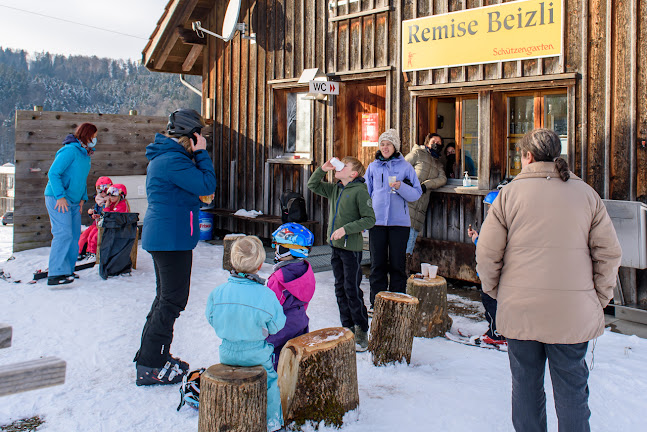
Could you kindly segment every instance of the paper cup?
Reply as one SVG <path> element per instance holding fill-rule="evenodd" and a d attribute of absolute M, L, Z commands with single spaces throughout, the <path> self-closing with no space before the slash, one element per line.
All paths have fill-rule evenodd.
<path fill-rule="evenodd" d="M 432 278 L 436 278 L 437 274 L 438 266 L 428 264 L 428 277 L 434 279 Z"/>
<path fill-rule="evenodd" d="M 430 264 L 426 263 L 421 263 L 421 271 L 424 278 L 430 277 L 429 276 L 430 266 L 431 266 Z"/>
<path fill-rule="evenodd" d="M 337 158 L 335 157 L 333 157 L 330 161 L 333 166 L 334 166 L 336 171 L 340 171 L 344 169 L 345 165 L 344 163 Z"/>

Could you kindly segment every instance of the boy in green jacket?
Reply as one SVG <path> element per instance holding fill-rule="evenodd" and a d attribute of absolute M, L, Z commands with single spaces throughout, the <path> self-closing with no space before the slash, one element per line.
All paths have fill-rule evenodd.
<path fill-rule="evenodd" d="M 323 181 L 327 171 L 335 169 L 330 160 L 325 163 L 313 173 L 308 183 L 308 188 L 313 192 L 330 200 L 329 224 L 327 231 L 328 241 L 332 248 L 331 263 L 335 280 L 335 292 L 340 313 L 341 324 L 354 332 L 357 351 L 362 352 L 368 350 L 368 316 L 360 286 L 362 276 L 361 267 L 363 244 L 362 230 L 372 228 L 376 221 L 371 199 L 363 178 L 366 169 L 356 157 L 346 157 L 341 160 L 345 168 L 335 172 L 336 185 Z"/>

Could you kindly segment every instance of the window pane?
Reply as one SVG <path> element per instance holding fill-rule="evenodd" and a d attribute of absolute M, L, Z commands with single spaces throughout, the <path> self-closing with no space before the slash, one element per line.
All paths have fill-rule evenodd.
<path fill-rule="evenodd" d="M 521 153 L 518 146 L 518 142 L 524 134 L 534 129 L 534 96 L 531 95 L 527 96 L 508 97 L 508 125 L 507 129 L 508 167 L 507 172 L 509 176 L 516 176 L 521 170 Z"/>
<path fill-rule="evenodd" d="M 478 102 L 476 98 L 462 101 L 462 112 L 463 116 L 462 121 L 462 155 L 461 155 L 463 166 L 461 176 L 466 170 L 469 176 L 476 177 L 478 172 Z"/>
<path fill-rule="evenodd" d="M 544 97 L 544 127 L 555 131 L 559 135 L 562 145 L 561 156 L 567 160 L 568 152 L 568 141 L 567 137 L 568 133 L 567 110 L 567 99 L 565 94 L 558 95 L 548 95 Z"/>
<path fill-rule="evenodd" d="M 287 93 L 287 132 L 286 153 L 310 153 L 311 147 L 311 118 L 312 100 L 302 99 L 307 93 Z"/>

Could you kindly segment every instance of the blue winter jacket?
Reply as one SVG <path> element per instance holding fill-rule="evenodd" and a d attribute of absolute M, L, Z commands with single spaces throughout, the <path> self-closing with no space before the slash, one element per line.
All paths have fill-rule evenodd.
<path fill-rule="evenodd" d="M 47 174 L 49 179 L 44 194 L 46 196 L 52 196 L 56 199 L 64 198 L 72 205 L 78 204 L 81 200 L 88 201 L 87 188 L 87 179 L 91 165 L 91 159 L 86 150 L 73 134 L 69 134 L 63 142 L 63 147 L 58 150 L 54 160 Z"/>
<path fill-rule="evenodd" d="M 193 157 L 176 141 L 161 134 L 156 134 L 154 143 L 149 144 L 146 149 L 146 156 L 150 161 L 147 170 L 146 188 L 148 203 L 142 234 L 142 247 L 148 251 L 181 251 L 194 249 L 199 239 L 199 220 L 200 196 L 213 194 L 216 187 L 216 177 L 211 159 L 206 149 L 194 152 Z"/>
<path fill-rule="evenodd" d="M 412 165 L 400 154 L 388 160 L 377 159 L 370 163 L 364 176 L 372 202 L 376 218 L 375 226 L 398 226 L 411 227 L 408 202 L 418 201 L 422 194 L 422 190 L 418 178 Z M 391 189 L 388 179 L 389 176 L 396 176 L 397 181 L 401 182 L 400 188 L 394 193 L 390 193 Z M 411 185 L 404 183 L 406 179 Z"/>
<path fill-rule="evenodd" d="M 228 278 L 228 282 L 215 288 L 209 296 L 206 308 L 206 318 L 215 330 L 218 337 L 229 342 L 254 341 L 263 341 L 270 334 L 277 334 L 285 325 L 286 319 L 282 307 L 275 294 L 269 288 L 257 282 L 233 275 Z"/>

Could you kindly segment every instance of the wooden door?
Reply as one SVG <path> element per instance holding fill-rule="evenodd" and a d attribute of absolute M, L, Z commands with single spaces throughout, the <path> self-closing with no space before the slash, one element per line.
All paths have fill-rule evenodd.
<path fill-rule="evenodd" d="M 386 84 L 384 80 L 373 80 L 369 81 L 345 82 L 340 89 L 340 95 L 336 97 L 334 142 L 333 155 L 339 158 L 346 156 L 355 156 L 367 167 L 369 163 L 373 161 L 378 147 L 374 146 L 362 146 L 362 114 L 371 113 L 378 113 L 379 134 L 385 131 Z"/>

